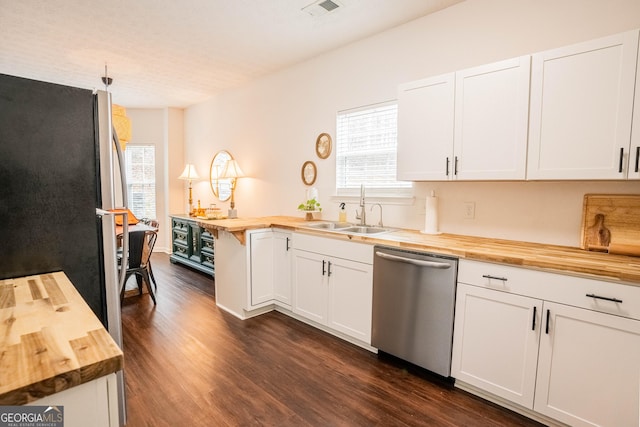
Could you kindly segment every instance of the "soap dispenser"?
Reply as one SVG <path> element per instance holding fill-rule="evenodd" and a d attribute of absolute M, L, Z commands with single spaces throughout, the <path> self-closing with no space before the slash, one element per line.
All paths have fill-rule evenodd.
<path fill-rule="evenodd" d="M 347 222 L 347 214 L 345 208 L 345 204 L 344 202 L 340 204 L 339 217 L 339 222 Z"/>

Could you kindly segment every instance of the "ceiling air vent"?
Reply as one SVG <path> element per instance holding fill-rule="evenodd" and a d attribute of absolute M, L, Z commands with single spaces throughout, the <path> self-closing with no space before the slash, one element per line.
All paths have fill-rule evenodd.
<path fill-rule="evenodd" d="M 312 16 L 316 17 L 321 16 L 338 8 L 342 5 L 335 0 L 319 0 L 315 2 L 304 7 L 302 10 L 308 13 Z"/>

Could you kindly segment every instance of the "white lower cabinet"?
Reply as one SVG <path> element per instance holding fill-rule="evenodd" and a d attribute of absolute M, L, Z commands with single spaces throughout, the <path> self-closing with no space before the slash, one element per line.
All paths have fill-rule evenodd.
<path fill-rule="evenodd" d="M 120 426 L 118 403 L 116 374 L 114 373 L 96 379 L 44 397 L 26 404 L 28 406 L 64 406 L 64 426 L 69 427 L 116 427 Z M 5 424 L 8 425 L 55 425 L 47 423 L 18 422 Z"/>
<path fill-rule="evenodd" d="M 452 364 L 452 374 L 456 381 L 484 391 L 546 417 L 574 426 L 639 426 L 640 396 L 640 288 L 495 264 L 461 260 L 459 266 Z"/>
<path fill-rule="evenodd" d="M 528 408 L 532 408 L 534 398 L 542 301 L 531 298 L 458 283 L 456 306 L 454 343 L 452 362 L 452 376 L 463 381 Z"/>
<path fill-rule="evenodd" d="M 273 256 L 274 298 L 277 302 L 290 307 L 292 290 L 291 279 L 291 255 L 292 251 L 291 247 L 292 233 L 290 232 L 274 229 L 273 232 Z"/>
<path fill-rule="evenodd" d="M 329 259 L 330 274 L 328 278 L 329 282 L 328 312 L 328 326 L 343 333 L 370 344 L 371 338 L 372 292 L 372 265 L 341 259 Z"/>
<path fill-rule="evenodd" d="M 294 249 L 294 259 L 293 263 L 294 267 L 293 278 L 294 290 L 293 312 L 321 324 L 326 324 L 328 316 L 328 282 L 326 274 L 326 260 L 324 255 Z"/>
<path fill-rule="evenodd" d="M 259 307 L 263 305 L 276 303 L 289 307 L 291 303 L 291 232 L 267 229 L 248 232 L 248 248 L 250 260 L 249 271 L 248 309 Z"/>
<path fill-rule="evenodd" d="M 541 335 L 534 410 L 573 426 L 639 426 L 640 321 L 554 303 L 544 302 L 545 325 L 549 317 L 549 330 Z"/>
<path fill-rule="evenodd" d="M 307 235 L 296 235 L 294 236 L 293 267 L 293 298 L 292 311 L 303 317 L 365 343 L 370 345 L 371 335 L 372 285 L 373 254 L 371 245 L 346 242 Z M 350 255 L 351 259 L 341 257 Z"/>
<path fill-rule="evenodd" d="M 248 306 L 253 307 L 265 303 L 272 303 L 274 298 L 274 262 L 273 255 L 274 251 L 273 244 L 273 232 L 269 230 L 259 232 L 249 233 L 250 267 L 250 288 Z"/>

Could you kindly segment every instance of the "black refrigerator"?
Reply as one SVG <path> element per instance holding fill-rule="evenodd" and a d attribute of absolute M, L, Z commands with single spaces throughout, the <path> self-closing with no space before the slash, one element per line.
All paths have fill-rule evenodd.
<path fill-rule="evenodd" d="M 111 122 L 111 102 L 109 93 L 71 87 L 0 74 L 0 279 L 10 278 L 56 271 L 63 271 L 118 344 L 122 348 L 119 290 L 121 280 L 117 269 L 114 216 L 106 211 L 115 208 L 115 183 L 126 184 L 117 160 L 116 141 Z M 121 372 L 117 374 L 121 425 L 125 418 L 123 377 Z M 126 204 L 126 191 L 119 190 L 122 204 Z"/>

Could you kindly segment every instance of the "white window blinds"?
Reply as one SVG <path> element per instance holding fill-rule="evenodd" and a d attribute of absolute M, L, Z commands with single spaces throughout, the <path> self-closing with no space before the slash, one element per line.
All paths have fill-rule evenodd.
<path fill-rule="evenodd" d="M 133 145 L 129 144 L 125 150 L 126 160 L 126 168 L 129 208 L 138 218 L 156 219 L 156 214 L 155 167 L 155 146 L 151 145 Z"/>
<path fill-rule="evenodd" d="M 411 182 L 396 181 L 397 125 L 397 102 L 370 106 L 363 108 L 339 112 L 337 116 L 336 161 L 336 180 L 337 194 L 353 194 L 354 190 L 359 190 L 361 183 L 366 186 L 368 194 L 372 193 L 383 194 L 397 194 L 397 189 L 411 189 Z"/>

